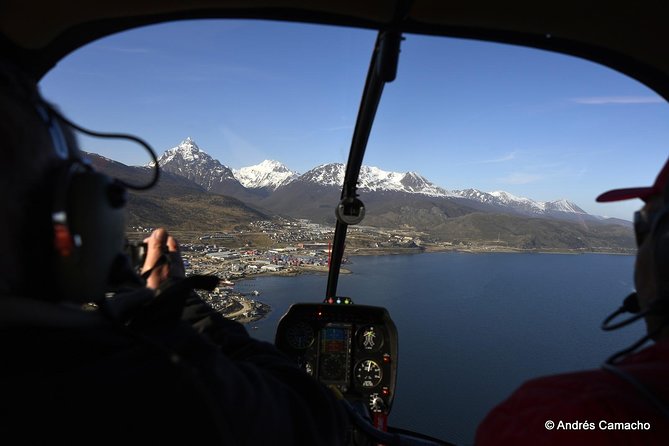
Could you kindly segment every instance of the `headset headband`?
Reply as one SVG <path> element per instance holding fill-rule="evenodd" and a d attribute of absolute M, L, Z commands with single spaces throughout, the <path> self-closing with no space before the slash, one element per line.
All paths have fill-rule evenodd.
<path fill-rule="evenodd" d="M 41 101 L 36 104 L 36 108 L 38 113 L 46 125 L 50 135 L 55 154 L 60 158 L 65 160 L 73 158 L 73 153 L 66 139 L 59 121 L 50 111 L 51 107 L 45 106 L 44 102 Z"/>

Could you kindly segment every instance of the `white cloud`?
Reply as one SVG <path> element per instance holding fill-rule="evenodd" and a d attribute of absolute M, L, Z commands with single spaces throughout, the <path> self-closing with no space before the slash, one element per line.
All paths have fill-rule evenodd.
<path fill-rule="evenodd" d="M 537 174 L 533 174 L 521 172 L 511 174 L 499 179 L 498 181 L 504 184 L 513 184 L 515 185 L 526 184 L 538 181 L 544 178 L 542 175 Z"/>
<path fill-rule="evenodd" d="M 512 160 L 516 158 L 517 151 L 513 151 L 506 154 L 500 157 L 481 161 L 480 163 L 499 163 L 508 161 Z"/>
<path fill-rule="evenodd" d="M 601 97 L 590 97 L 572 98 L 571 101 L 579 104 L 592 105 L 621 104 L 644 104 L 665 103 L 664 99 L 658 96 L 603 96 Z"/>
<path fill-rule="evenodd" d="M 503 155 L 499 157 L 481 160 L 475 161 L 471 161 L 462 163 L 458 163 L 458 165 L 467 165 L 490 164 L 501 163 L 509 161 L 516 159 L 517 150 Z"/>

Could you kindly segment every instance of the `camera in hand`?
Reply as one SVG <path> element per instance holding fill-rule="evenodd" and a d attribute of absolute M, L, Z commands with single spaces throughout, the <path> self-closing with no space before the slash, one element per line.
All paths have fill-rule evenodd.
<path fill-rule="evenodd" d="M 147 243 L 141 242 L 134 242 L 126 241 L 125 250 L 126 254 L 128 257 L 133 268 L 138 269 L 142 267 L 146 259 L 147 247 Z"/>

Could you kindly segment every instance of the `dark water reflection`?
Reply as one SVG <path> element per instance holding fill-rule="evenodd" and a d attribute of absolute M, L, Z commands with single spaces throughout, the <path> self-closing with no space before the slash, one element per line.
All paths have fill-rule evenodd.
<path fill-rule="evenodd" d="M 356 303 L 387 307 L 398 328 L 400 345 L 397 392 L 390 421 L 393 425 L 422 432 L 457 443 L 472 443 L 477 425 L 489 410 L 526 379 L 536 376 L 599 366 L 604 359 L 642 335 L 643 323 L 612 333 L 604 333 L 599 328 L 602 319 L 617 307 L 633 287 L 633 256 L 603 255 L 491 254 L 436 253 L 404 256 L 353 257 L 348 267 L 353 272 L 340 278 L 339 295 L 352 297 Z M 327 279 L 325 275 L 303 275 L 296 277 L 262 277 L 237 284 L 239 291 L 260 290 L 259 299 L 271 305 L 272 311 L 267 318 L 249 327 L 251 335 L 272 342 L 277 322 L 293 302 L 322 302 Z"/>

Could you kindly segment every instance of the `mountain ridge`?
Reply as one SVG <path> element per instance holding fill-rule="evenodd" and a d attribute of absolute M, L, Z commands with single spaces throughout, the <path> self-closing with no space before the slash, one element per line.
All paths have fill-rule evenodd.
<path fill-rule="evenodd" d="M 491 194 L 469 189 L 469 194 L 483 197 L 481 201 L 441 193 L 425 194 L 418 193 L 428 180 L 413 172 L 399 174 L 371 168 L 362 170 L 361 183 L 370 186 L 361 195 L 367 210 L 364 224 L 381 228 L 398 228 L 428 235 L 432 240 L 459 245 L 480 244 L 518 249 L 570 249 L 609 252 L 630 252 L 635 246 L 630 222 L 595 217 L 569 206 L 566 213 L 558 209 L 568 204 L 558 201 L 554 206 L 533 204 L 529 199 L 521 200 L 529 209 L 513 209 L 502 202 L 520 198 L 500 193 Z M 247 189 L 237 180 L 224 181 L 211 175 L 223 164 L 193 148 L 183 154 L 168 151 L 160 157 L 165 164 L 159 185 L 145 192 L 130 192 L 129 210 L 130 224 L 155 227 L 160 226 L 198 231 L 224 230 L 237 227 L 241 230 L 252 221 L 273 219 L 277 217 L 302 218 L 331 225 L 335 223 L 335 208 L 341 193 L 339 181 L 345 166 L 335 163 L 325 164 L 300 175 L 271 191 L 266 187 Z M 92 164 L 97 169 L 116 177 L 122 176 L 137 184 L 145 183 L 135 178 L 149 178 L 151 171 L 146 167 L 130 167 L 98 156 Z M 381 189 L 379 177 L 394 180 L 394 188 Z M 543 213 L 532 213 L 535 207 L 540 207 Z M 189 171 L 189 161 L 196 167 Z"/>
<path fill-rule="evenodd" d="M 270 202 L 268 198 L 276 195 L 289 207 L 299 208 L 303 206 L 299 203 L 289 204 L 287 198 L 290 194 L 303 195 L 296 190 L 295 184 L 317 185 L 319 190 L 328 191 L 332 187 L 341 188 L 345 173 L 345 165 L 341 163 L 328 163 L 317 166 L 302 174 L 291 170 L 281 162 L 274 160 L 266 160 L 258 164 L 237 169 L 231 169 L 201 150 L 190 137 L 165 152 L 159 157 L 159 165 L 167 171 L 187 177 L 211 192 L 224 194 L 280 212 L 282 207 Z M 437 198 L 470 200 L 476 202 L 467 204 L 484 211 L 487 206 L 498 212 L 509 212 L 521 215 L 572 220 L 602 220 L 605 218 L 589 214 L 573 202 L 563 198 L 551 201 L 539 201 L 524 197 L 519 197 L 505 191 L 484 192 L 473 188 L 449 191 L 433 183 L 417 172 L 391 172 L 372 166 L 363 165 L 359 174 L 358 191 L 368 193 L 379 193 L 398 192 L 429 200 Z"/>
<path fill-rule="evenodd" d="M 273 191 L 282 186 L 288 184 L 301 175 L 290 170 L 281 162 L 273 160 L 265 160 L 259 164 L 232 170 L 234 176 L 244 187 L 254 189 L 268 189 Z"/>

